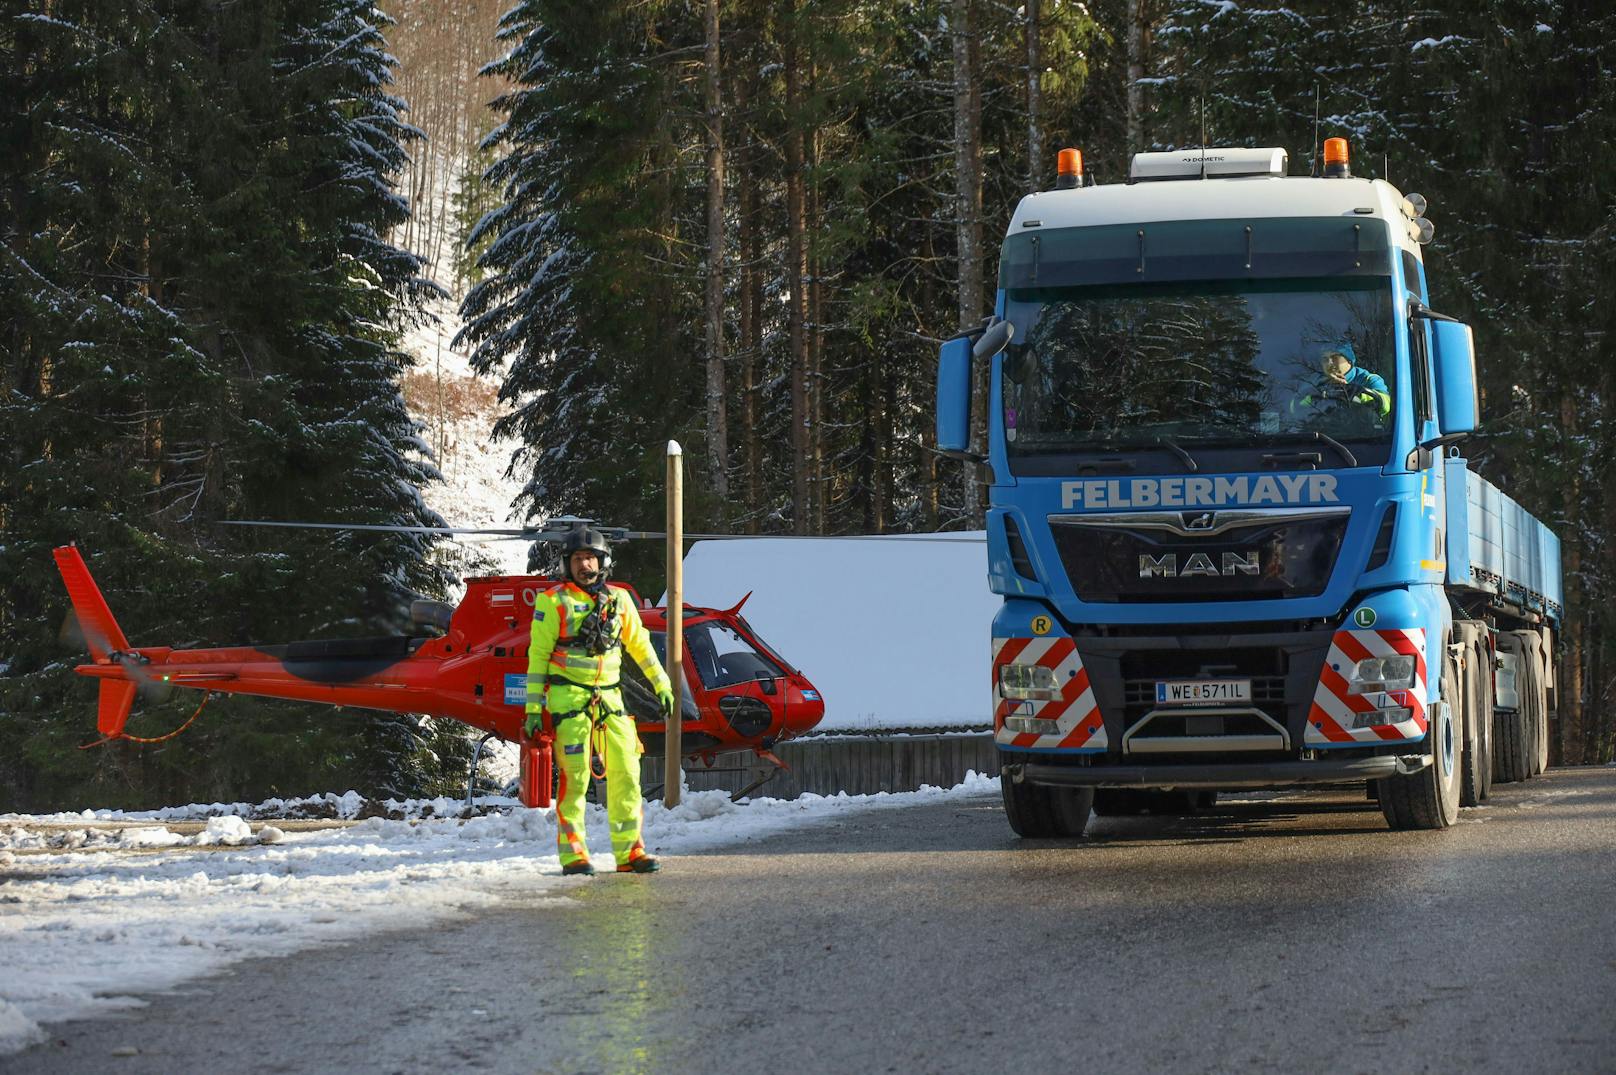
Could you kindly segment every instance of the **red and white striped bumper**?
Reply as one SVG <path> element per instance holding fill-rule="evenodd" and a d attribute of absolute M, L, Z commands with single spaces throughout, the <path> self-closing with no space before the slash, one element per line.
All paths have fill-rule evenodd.
<path fill-rule="evenodd" d="M 1330 747 L 1418 739 L 1426 734 L 1427 675 L 1423 629 L 1359 630 L 1338 630 L 1333 637 L 1309 714 L 1303 745 L 1310 747 Z M 1415 661 L 1414 686 L 1408 690 L 1354 694 L 1348 692 L 1348 678 L 1358 660 L 1401 654 L 1412 655 Z M 1366 724 L 1367 716 L 1387 707 L 1404 707 L 1412 711 L 1409 719 L 1396 723 Z"/>
<path fill-rule="evenodd" d="M 993 638 L 992 684 L 995 739 L 1001 746 L 1019 749 L 1054 749 L 1102 751 L 1107 747 L 1107 736 L 1088 676 L 1072 639 L 1063 637 Z M 1013 663 L 1037 664 L 1053 669 L 1061 697 L 1048 700 L 1016 700 L 1003 698 L 999 688 L 1001 667 Z M 1036 718 L 1047 723 L 1048 731 L 1020 731 L 1005 727 L 1005 720 L 1011 716 Z"/>

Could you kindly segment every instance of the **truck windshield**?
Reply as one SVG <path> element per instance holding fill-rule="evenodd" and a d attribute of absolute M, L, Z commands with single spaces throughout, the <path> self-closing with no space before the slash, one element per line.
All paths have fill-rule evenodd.
<path fill-rule="evenodd" d="M 1150 447 L 1239 446 L 1324 437 L 1363 448 L 1390 444 L 1397 389 L 1390 280 L 1375 276 L 1335 276 L 1305 279 L 1255 279 L 1008 288 L 1006 317 L 1015 325 L 1015 340 L 1003 356 L 1003 424 L 1010 457 Z M 1364 461 L 1386 454 L 1369 450 Z"/>

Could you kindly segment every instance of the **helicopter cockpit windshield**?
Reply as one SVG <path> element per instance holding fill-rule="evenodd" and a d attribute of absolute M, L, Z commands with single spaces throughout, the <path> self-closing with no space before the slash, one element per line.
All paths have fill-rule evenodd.
<path fill-rule="evenodd" d="M 788 675 L 781 662 L 729 625 L 719 620 L 709 620 L 685 625 L 683 645 L 704 689 L 712 690 L 758 680 L 771 680 Z M 625 658 L 622 665 L 625 703 L 639 721 L 661 719 L 654 692 L 635 663 Z M 698 712 L 689 682 L 682 684 L 683 720 L 698 720 Z M 663 631 L 650 631 L 651 641 L 659 660 L 666 664 L 666 637 Z"/>
<path fill-rule="evenodd" d="M 762 679 L 773 679 L 787 675 L 780 665 L 732 627 L 720 621 L 709 620 L 687 626 L 685 630 L 685 644 L 704 686 L 711 689 Z"/>

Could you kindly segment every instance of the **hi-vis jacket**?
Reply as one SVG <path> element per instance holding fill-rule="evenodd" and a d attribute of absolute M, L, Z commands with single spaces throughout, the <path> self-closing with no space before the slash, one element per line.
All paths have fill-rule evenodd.
<path fill-rule="evenodd" d="M 530 639 L 526 700 L 526 712 L 530 717 L 542 713 L 547 703 L 552 716 L 578 710 L 593 693 L 613 690 L 618 686 L 622 652 L 626 648 L 657 692 L 668 691 L 671 686 L 631 598 L 625 589 L 609 588 L 606 595 L 616 602 L 617 640 L 603 653 L 596 656 L 573 644 L 579 624 L 593 608 L 594 597 L 570 582 L 536 596 Z M 621 711 L 620 696 L 610 698 L 611 708 Z"/>

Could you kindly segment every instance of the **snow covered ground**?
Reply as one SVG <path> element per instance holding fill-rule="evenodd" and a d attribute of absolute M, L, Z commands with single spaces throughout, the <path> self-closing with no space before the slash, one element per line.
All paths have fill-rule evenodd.
<path fill-rule="evenodd" d="M 247 958 L 274 955 L 477 911 L 516 896 L 532 907 L 536 893 L 563 902 L 574 884 L 618 884 L 618 878 L 564 879 L 559 874 L 553 810 L 531 810 L 493 799 L 502 811 L 464 820 L 450 816 L 459 804 L 450 799 L 386 804 L 399 819 L 382 817 L 303 828 L 308 822 L 248 823 L 262 814 L 348 818 L 367 811 L 363 799 L 351 794 L 285 802 L 200 805 L 145 812 L 101 811 L 51 815 L 0 815 L 0 1026 L 0 1057 L 46 1037 L 41 1024 L 140 1007 L 136 993 L 161 991 Z M 672 855 L 666 868 L 678 870 L 678 855 L 745 841 L 842 814 L 992 792 L 998 780 L 972 773 L 959 787 L 900 794 L 762 799 L 733 805 L 725 792 L 692 792 L 671 812 L 655 801 L 645 807 L 645 843 L 654 853 Z M 610 871 L 609 839 L 604 808 L 587 807 L 590 845 Z"/>

